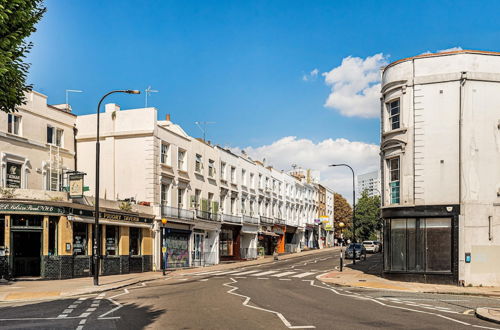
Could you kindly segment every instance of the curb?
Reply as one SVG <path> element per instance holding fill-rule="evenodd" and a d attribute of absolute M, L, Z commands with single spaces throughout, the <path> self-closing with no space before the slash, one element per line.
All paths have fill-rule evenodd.
<path fill-rule="evenodd" d="M 482 314 L 480 310 L 485 310 L 488 308 L 477 308 L 475 311 L 475 316 L 480 319 L 494 323 L 499 324 L 500 324 L 500 319 L 497 319 L 491 318 Z"/>

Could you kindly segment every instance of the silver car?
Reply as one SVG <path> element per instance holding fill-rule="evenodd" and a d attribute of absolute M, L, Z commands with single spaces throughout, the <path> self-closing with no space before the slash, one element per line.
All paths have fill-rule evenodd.
<path fill-rule="evenodd" d="M 379 245 L 374 242 L 375 241 L 368 240 L 367 241 L 363 241 L 363 245 L 368 253 L 375 253 L 379 252 Z"/>

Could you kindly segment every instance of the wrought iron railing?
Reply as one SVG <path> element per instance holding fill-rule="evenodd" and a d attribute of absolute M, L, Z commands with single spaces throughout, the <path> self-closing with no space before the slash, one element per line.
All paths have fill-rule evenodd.
<path fill-rule="evenodd" d="M 179 208 L 172 207 L 164 205 L 162 207 L 162 217 L 169 217 L 187 220 L 194 220 L 194 212 L 190 210 L 187 210 Z"/>
<path fill-rule="evenodd" d="M 251 216 L 245 215 L 243 215 L 242 220 L 243 218 L 243 223 L 256 224 L 260 223 L 259 222 L 259 219 Z"/>
<path fill-rule="evenodd" d="M 260 222 L 266 224 L 273 224 L 274 222 L 275 221 L 271 218 L 267 217 L 261 215 L 260 218 Z"/>
<path fill-rule="evenodd" d="M 199 210 L 196 210 L 196 217 L 202 219 L 216 221 L 220 221 L 220 215 L 211 212 Z"/>
<path fill-rule="evenodd" d="M 223 222 L 238 223 L 242 223 L 242 218 L 239 216 L 234 215 L 222 214 L 222 220 Z"/>

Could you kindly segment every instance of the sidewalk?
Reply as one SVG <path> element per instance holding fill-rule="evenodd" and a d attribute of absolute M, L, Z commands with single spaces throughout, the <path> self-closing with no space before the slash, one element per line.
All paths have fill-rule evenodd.
<path fill-rule="evenodd" d="M 324 282 L 340 286 L 344 286 L 364 288 L 389 290 L 402 292 L 423 293 L 457 294 L 464 295 L 476 295 L 496 298 L 500 297 L 500 287 L 463 287 L 452 285 L 426 284 L 427 283 L 406 282 L 391 280 L 382 277 L 382 254 L 376 254 L 374 255 L 369 255 L 366 261 L 357 261 L 355 266 L 353 266 L 351 260 L 347 260 L 348 265 L 343 267 L 343 272 L 335 271 L 318 276 L 317 279 Z M 476 308 L 476 316 L 482 319 L 500 324 L 500 308 Z"/>
<path fill-rule="evenodd" d="M 156 280 L 164 277 L 161 272 L 149 272 L 118 275 L 100 276 L 99 279 L 100 284 L 97 288 L 93 284 L 93 277 L 88 277 L 60 280 L 7 281 L 0 281 L 0 302 L 21 302 L 42 300 L 64 298 L 64 297 L 108 291 L 144 282 Z M 227 270 L 274 262 L 274 258 L 271 256 L 261 259 L 209 266 L 196 268 L 168 271 L 167 276 L 171 277 L 175 275 L 186 274 L 197 272 L 201 270 L 207 271 L 216 270 Z M 279 256 L 279 260 L 285 260 L 308 255 L 329 251 L 334 251 L 339 248 L 326 248 L 319 250 L 311 250 L 298 253 L 288 254 Z"/>

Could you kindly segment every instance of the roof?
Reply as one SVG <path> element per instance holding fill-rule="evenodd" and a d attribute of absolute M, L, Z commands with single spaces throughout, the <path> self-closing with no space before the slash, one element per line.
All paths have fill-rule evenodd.
<path fill-rule="evenodd" d="M 500 52 L 489 51 L 469 50 L 456 50 L 458 51 L 453 51 L 437 53 L 433 53 L 423 54 L 411 57 L 401 59 L 393 62 L 384 67 L 383 70 L 384 71 L 388 68 L 397 64 L 408 61 L 416 59 L 432 57 L 444 56 L 460 54 L 470 54 L 487 55 L 491 55 L 500 56 Z"/>

